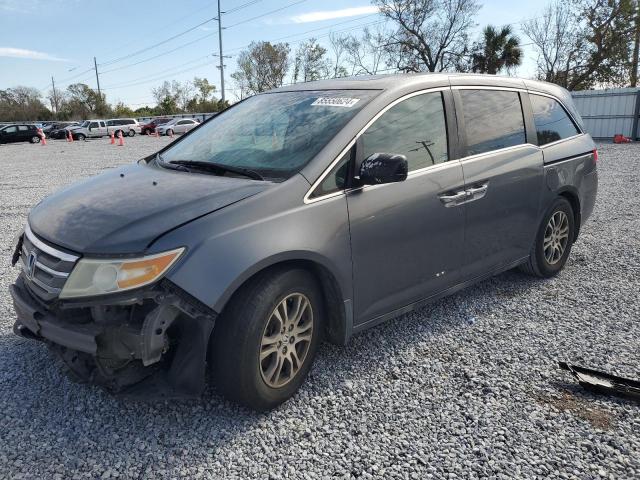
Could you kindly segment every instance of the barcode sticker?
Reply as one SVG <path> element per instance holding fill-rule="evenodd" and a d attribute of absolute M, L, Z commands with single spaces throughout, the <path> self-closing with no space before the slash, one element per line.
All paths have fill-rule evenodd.
<path fill-rule="evenodd" d="M 319 97 L 310 105 L 315 106 L 319 106 L 342 107 L 346 107 L 348 108 L 354 106 L 359 100 L 358 98 L 338 97 Z"/>

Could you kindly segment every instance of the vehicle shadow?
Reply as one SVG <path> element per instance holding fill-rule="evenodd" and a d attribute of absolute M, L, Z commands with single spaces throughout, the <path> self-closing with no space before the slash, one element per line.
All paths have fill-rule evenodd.
<path fill-rule="evenodd" d="M 128 473 L 143 476 L 160 468 L 169 470 L 176 464 L 197 466 L 216 459 L 223 463 L 228 460 L 218 457 L 219 450 L 240 437 L 245 441 L 260 443 L 261 431 L 270 425 L 286 422 L 291 418 L 304 418 L 310 404 L 318 405 L 330 391 L 349 396 L 349 378 L 375 375 L 385 368 L 392 382 L 394 373 L 389 364 L 402 363 L 405 350 L 437 340 L 442 335 L 474 326 L 476 316 L 484 315 L 497 301 L 503 296 L 514 296 L 538 285 L 540 281 L 514 272 L 507 272 L 358 335 L 345 347 L 323 344 L 306 384 L 294 398 L 271 412 L 256 413 L 229 403 L 216 394 L 215 386 L 209 386 L 201 400 L 185 401 L 140 402 L 116 398 L 96 386 L 75 384 L 62 374 L 60 367 L 45 346 L 6 333 L 0 337 L 0 404 L 3 414 L 0 444 L 4 445 L 0 461 L 5 460 L 4 471 L 11 474 L 13 461 L 23 457 L 27 448 L 31 463 L 46 465 L 57 464 L 67 473 L 92 469 L 98 476 L 99 472 L 120 464 Z M 304 422 L 295 422 L 301 426 L 282 439 L 280 447 L 293 446 L 306 435 Z M 380 361 L 380 351 L 384 351 L 385 361 Z"/>

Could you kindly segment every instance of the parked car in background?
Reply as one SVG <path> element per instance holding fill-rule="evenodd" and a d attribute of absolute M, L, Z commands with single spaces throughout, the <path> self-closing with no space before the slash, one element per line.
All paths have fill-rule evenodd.
<path fill-rule="evenodd" d="M 55 127 L 49 131 L 48 136 L 53 139 L 65 139 L 68 134 L 68 130 L 72 128 L 80 125 L 80 122 L 64 122 L 60 123 L 57 123 Z"/>
<path fill-rule="evenodd" d="M 141 125 L 141 134 L 145 135 L 146 134 L 151 134 L 155 133 L 155 130 L 157 126 L 170 121 L 171 118 L 164 117 L 160 117 L 152 120 L 145 124 Z"/>
<path fill-rule="evenodd" d="M 107 136 L 109 135 L 105 120 L 93 119 L 95 120 L 87 120 L 78 126 L 69 128 L 69 131 L 72 133 L 74 140 L 84 140 L 87 138 L 97 138 Z"/>
<path fill-rule="evenodd" d="M 42 129 L 44 134 L 48 138 L 63 138 L 59 132 L 63 130 L 69 126 L 74 126 L 78 125 L 78 122 L 55 122 L 47 125 Z"/>
<path fill-rule="evenodd" d="M 14 330 L 18 335 L 47 343 L 77 376 L 118 391 L 145 392 L 152 396 L 202 394 L 208 365 L 218 392 L 255 409 L 270 409 L 292 396 L 303 383 L 322 339 L 345 345 L 353 335 L 516 266 L 541 279 L 555 276 L 564 268 L 578 234 L 594 209 L 598 182 L 596 149 L 567 91 L 550 83 L 489 75 L 424 74 L 344 78 L 291 85 L 250 97 L 137 163 L 114 169 L 55 193 L 32 208 L 12 260 L 24 266 L 11 290 L 17 316 Z"/>
<path fill-rule="evenodd" d="M 174 119 L 166 123 L 159 125 L 157 128 L 159 135 L 165 135 L 182 134 L 186 133 L 199 125 L 198 121 L 194 119 L 188 119 L 174 118 Z"/>
<path fill-rule="evenodd" d="M 36 125 L 20 124 L 16 124 L 14 125 L 10 125 L 0 128 L 0 144 L 9 143 L 22 142 L 39 143 L 41 139 L 38 132 Z"/>
<path fill-rule="evenodd" d="M 132 137 L 141 132 L 141 128 L 137 120 L 132 118 L 126 118 L 122 119 L 111 119 L 106 121 L 109 136 L 113 132 L 116 137 L 121 131 L 124 136 L 128 135 L 128 136 Z"/>

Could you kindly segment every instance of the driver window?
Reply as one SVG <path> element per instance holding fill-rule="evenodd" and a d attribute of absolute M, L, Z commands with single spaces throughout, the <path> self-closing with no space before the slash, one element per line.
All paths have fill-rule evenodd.
<path fill-rule="evenodd" d="M 98 124 L 97 122 L 93 122 L 89 124 L 88 128 L 98 128 Z"/>
<path fill-rule="evenodd" d="M 407 157 L 409 172 L 444 162 L 448 160 L 448 148 L 443 97 L 441 92 L 432 92 L 411 97 L 397 104 L 384 113 L 361 137 L 363 148 L 363 159 L 375 153 L 403 154 Z"/>

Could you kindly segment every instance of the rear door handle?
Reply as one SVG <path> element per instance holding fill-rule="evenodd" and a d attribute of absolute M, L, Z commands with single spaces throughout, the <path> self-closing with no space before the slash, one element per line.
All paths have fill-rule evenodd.
<path fill-rule="evenodd" d="M 457 192 L 440 194 L 439 197 L 440 201 L 447 207 L 453 207 L 459 205 L 461 201 L 465 200 L 467 196 L 467 192 L 463 190 Z"/>

